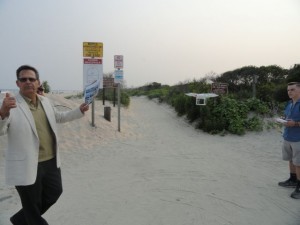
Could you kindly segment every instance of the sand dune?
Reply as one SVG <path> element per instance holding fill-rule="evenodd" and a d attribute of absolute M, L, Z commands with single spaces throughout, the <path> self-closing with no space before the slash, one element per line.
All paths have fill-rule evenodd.
<path fill-rule="evenodd" d="M 121 108 L 121 132 L 117 132 L 117 107 L 112 107 L 112 122 L 103 119 L 103 106 L 101 101 L 96 103 L 95 127 L 90 127 L 91 119 L 90 112 L 83 119 L 59 126 L 64 192 L 58 202 L 44 216 L 50 224 L 79 225 L 183 225 L 187 224 L 192 225 L 293 225 L 300 224 L 299 201 L 290 198 L 291 189 L 279 188 L 277 183 L 288 176 L 287 163 L 281 160 L 281 133 L 277 130 L 266 131 L 258 133 L 249 133 L 243 136 L 228 135 L 223 137 L 216 135 L 212 136 L 195 129 L 183 119 L 176 116 L 173 109 L 163 104 L 158 104 L 143 97 L 132 98 L 129 109 Z M 0 175 L 0 225 L 9 225 L 8 218 L 21 206 L 14 188 L 5 186 L 3 172 Z M 80 100 L 67 100 L 59 95 L 50 96 L 56 105 L 63 105 L 73 108 L 79 106 Z M 5 138 L 1 137 L 0 141 L 1 153 L 5 145 Z M 0 171 L 4 170 L 4 160 L 0 157 Z"/>

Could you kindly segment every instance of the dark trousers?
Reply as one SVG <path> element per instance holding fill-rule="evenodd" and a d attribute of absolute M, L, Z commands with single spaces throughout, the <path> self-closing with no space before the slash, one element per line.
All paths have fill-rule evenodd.
<path fill-rule="evenodd" d="M 16 190 L 18 191 L 21 201 L 22 205 L 22 209 L 10 218 L 11 222 L 15 225 L 48 225 L 47 221 L 41 216 L 58 200 L 58 199 L 62 192 L 62 186 L 61 173 L 60 168 L 57 168 L 56 163 L 56 158 L 43 162 L 38 163 L 37 178 L 34 184 L 26 186 L 16 186 Z"/>

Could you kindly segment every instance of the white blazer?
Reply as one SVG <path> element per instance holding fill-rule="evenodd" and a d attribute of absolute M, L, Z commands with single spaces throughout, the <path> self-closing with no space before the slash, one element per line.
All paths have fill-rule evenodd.
<path fill-rule="evenodd" d="M 39 152 L 39 139 L 36 128 L 34 119 L 26 101 L 19 93 L 16 97 L 16 101 L 17 107 L 10 110 L 10 116 L 2 121 L 0 117 L 0 135 L 4 135 L 7 134 L 8 140 L 8 145 L 5 151 L 5 166 L 6 184 L 16 186 L 30 185 L 35 182 L 37 174 L 37 168 Z M 56 123 L 62 123 L 83 117 L 84 114 L 80 111 L 79 107 L 71 111 L 65 112 L 57 112 L 47 97 L 37 96 L 40 100 L 54 134 L 55 135 L 57 167 L 60 167 L 60 161 Z"/>

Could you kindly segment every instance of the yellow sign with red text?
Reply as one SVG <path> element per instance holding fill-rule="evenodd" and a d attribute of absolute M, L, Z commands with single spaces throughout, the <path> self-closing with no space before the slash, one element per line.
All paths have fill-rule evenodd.
<path fill-rule="evenodd" d="M 83 42 L 83 57 L 100 58 L 104 57 L 103 56 L 103 43 L 99 42 Z"/>

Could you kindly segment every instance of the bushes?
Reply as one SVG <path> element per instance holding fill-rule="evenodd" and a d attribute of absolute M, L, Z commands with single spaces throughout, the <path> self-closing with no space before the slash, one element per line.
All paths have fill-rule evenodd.
<path fill-rule="evenodd" d="M 247 99 L 245 103 L 246 103 L 250 110 L 251 111 L 257 112 L 258 114 L 265 115 L 270 113 L 270 110 L 266 103 L 263 102 L 258 99 L 252 98 L 248 99 Z"/>
<path fill-rule="evenodd" d="M 263 128 L 263 120 L 258 116 L 254 112 L 254 116 L 249 117 L 254 108 L 251 108 L 247 103 L 249 102 L 240 101 L 227 97 L 223 97 L 216 99 L 209 99 L 206 106 L 200 106 L 200 120 L 198 124 L 197 128 L 201 129 L 206 132 L 214 134 L 222 132 L 227 131 L 234 134 L 241 135 L 245 134 L 246 131 L 261 131 Z M 266 109 L 259 105 L 258 103 L 259 109 Z M 261 111 L 265 112 L 264 110 Z"/>
<path fill-rule="evenodd" d="M 199 106 L 195 104 L 195 98 L 188 97 L 186 100 L 185 105 L 186 116 L 189 121 L 192 122 L 196 120 L 200 117 L 200 111 Z"/>
<path fill-rule="evenodd" d="M 164 101 L 166 96 L 168 93 L 168 88 L 163 88 L 159 89 L 156 89 L 148 91 L 146 95 L 147 95 L 149 99 L 157 98 L 160 101 L 158 102 L 162 102 Z"/>
<path fill-rule="evenodd" d="M 118 102 L 117 101 L 117 90 L 112 89 L 105 89 L 105 100 L 112 101 Z M 128 93 L 121 90 L 120 97 L 120 101 L 122 106 L 128 107 L 130 103 L 130 97 Z M 99 91 L 97 97 L 98 100 L 103 100 L 103 91 Z M 114 93 L 115 90 L 115 94 Z"/>
<path fill-rule="evenodd" d="M 151 86 L 150 90 L 146 91 L 142 88 L 137 92 L 131 90 L 131 94 L 139 95 L 142 93 L 146 95 L 151 99 L 156 97 L 161 102 L 165 102 L 173 106 L 178 116 L 184 116 L 191 122 L 197 121 L 197 128 L 212 134 L 229 132 L 234 134 L 241 135 L 245 134 L 248 131 L 262 131 L 264 123 L 262 119 L 263 116 L 272 114 L 270 108 L 267 103 L 255 98 L 243 98 L 234 94 L 207 99 L 206 105 L 202 106 L 196 105 L 196 98 L 187 96 L 183 93 L 192 92 L 200 93 L 202 92 L 207 93 L 207 85 L 196 85 L 196 81 L 191 84 L 184 84 L 171 87 L 167 86 L 162 86 L 156 89 Z"/>
<path fill-rule="evenodd" d="M 253 116 L 252 118 L 248 118 L 245 122 L 245 127 L 247 130 L 254 131 L 262 131 L 263 129 L 263 125 L 264 123 L 262 119 L 257 116 Z"/>
<path fill-rule="evenodd" d="M 121 92 L 120 100 L 121 104 L 125 107 L 128 107 L 130 103 L 130 97 L 127 93 L 123 92 Z"/>
<path fill-rule="evenodd" d="M 245 133 L 244 121 L 247 117 L 247 114 L 249 110 L 249 107 L 243 102 L 233 99 L 226 97 L 222 97 L 224 98 L 221 98 L 219 103 L 212 109 L 212 115 L 217 119 L 222 120 L 221 123 L 224 124 L 224 129 L 227 130 L 232 133 L 235 134 L 241 135 Z"/>
<path fill-rule="evenodd" d="M 186 109 L 185 105 L 186 105 L 187 96 L 186 96 L 182 94 L 179 95 L 174 98 L 173 105 L 175 109 L 175 110 L 179 116 L 181 116 L 185 114 L 186 114 Z"/>

